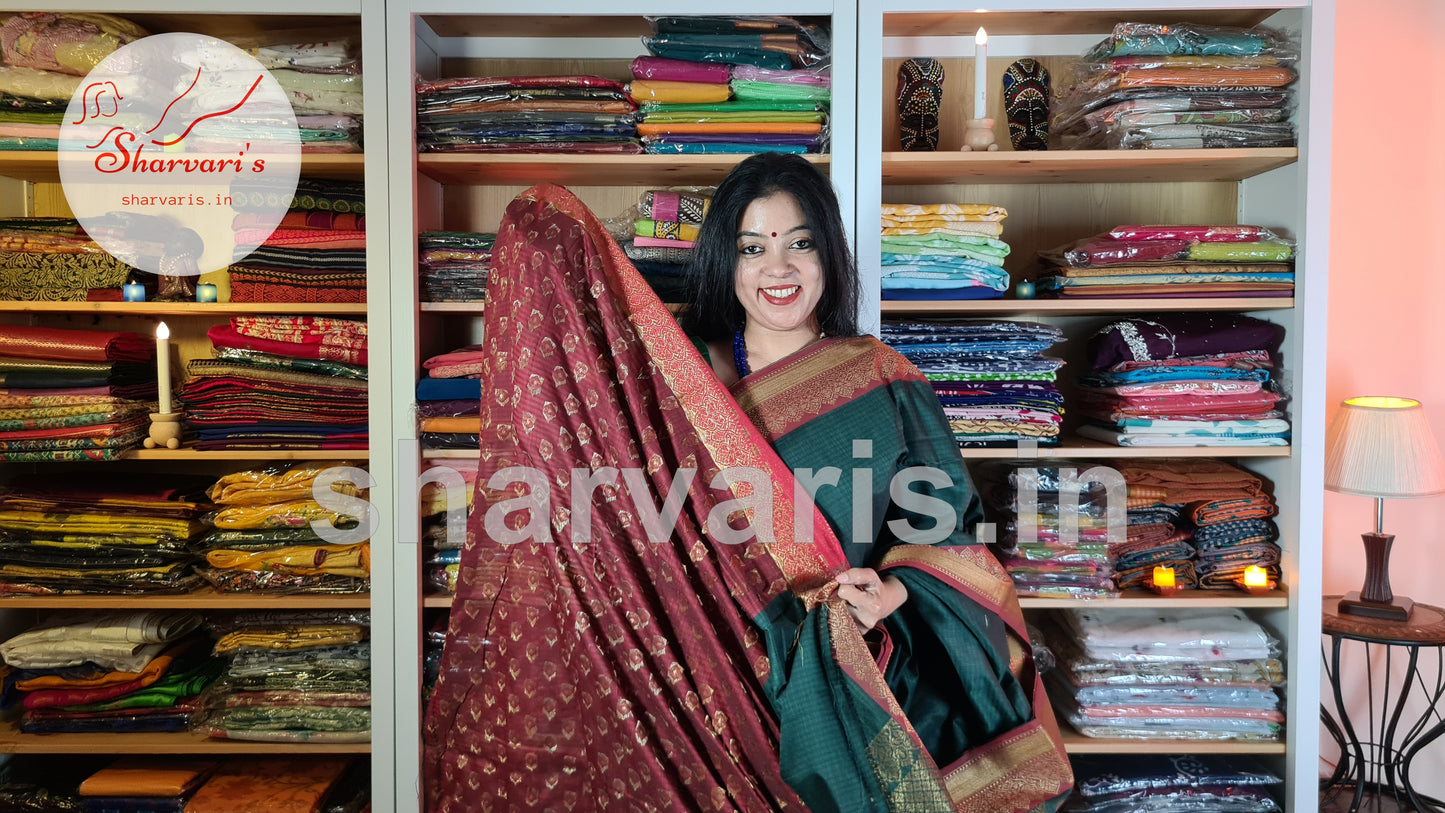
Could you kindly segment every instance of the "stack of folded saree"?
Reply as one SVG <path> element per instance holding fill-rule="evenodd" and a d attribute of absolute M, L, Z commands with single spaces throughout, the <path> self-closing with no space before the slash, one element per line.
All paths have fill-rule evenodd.
<path fill-rule="evenodd" d="M 269 43 L 247 47 L 246 51 L 272 73 L 291 101 L 303 153 L 353 153 L 361 151 L 363 96 L 361 64 L 353 44 L 348 38 L 333 41 Z"/>
<path fill-rule="evenodd" d="M 202 712 L 201 692 L 219 675 L 221 664 L 210 657 L 210 641 L 197 631 L 201 617 L 191 613 L 140 612 L 93 616 L 58 615 L 0 645 L 0 658 L 21 671 L 12 676 L 21 695 L 20 729 L 27 733 L 153 731 L 187 730 Z"/>
<path fill-rule="evenodd" d="M 1076 794 L 1063 808 L 1071 813 L 1131 813 L 1135 811 L 1207 811 L 1211 813 L 1279 813 L 1283 809 L 1271 793 L 1285 781 L 1256 759 L 1245 755 L 1169 754 L 1140 754 L 1125 756 L 1075 756 L 1072 761 L 1076 774 Z"/>
<path fill-rule="evenodd" d="M 422 233 L 419 238 L 419 281 L 421 302 L 483 302 L 486 297 L 486 285 L 491 263 L 491 252 L 496 234 L 483 233 L 434 231 Z"/>
<path fill-rule="evenodd" d="M 88 813 L 79 793 L 79 787 L 86 778 L 104 766 L 108 758 L 77 755 L 58 760 L 52 754 L 11 754 L 0 766 L 0 811 L 7 813 Z"/>
<path fill-rule="evenodd" d="M 480 381 L 485 356 L 481 345 L 473 345 L 446 352 L 425 360 L 422 364 L 427 376 L 418 383 L 417 397 L 419 410 L 421 446 L 426 449 L 477 449 L 479 443 L 480 423 Z"/>
<path fill-rule="evenodd" d="M 227 758 L 185 806 L 185 813 L 233 813 L 237 811 L 267 811 L 271 813 L 358 813 L 369 810 L 369 774 L 365 762 L 346 756 L 287 755 L 258 757 L 242 756 Z"/>
<path fill-rule="evenodd" d="M 368 446 L 366 322 L 333 318 L 298 316 L 294 317 L 236 317 L 207 331 L 214 346 L 215 359 L 194 359 L 187 364 L 188 378 L 179 391 L 188 426 L 195 430 L 198 449 L 359 449 Z"/>
<path fill-rule="evenodd" d="M 210 625 L 216 637 L 215 655 L 227 659 L 223 677 L 209 696 L 213 712 L 205 722 L 209 736 L 222 739 L 276 742 L 367 742 L 371 739 L 369 613 L 338 611 L 280 611 L 242 613 L 211 619 Z"/>
<path fill-rule="evenodd" d="M 1009 275 L 1001 266 L 1011 247 L 999 239 L 1007 211 L 1001 207 L 985 204 L 884 204 L 881 222 L 882 298 L 908 300 L 933 299 L 1000 299 L 1009 286 Z"/>
<path fill-rule="evenodd" d="M 444 461 L 428 461 L 422 471 L 424 485 L 420 494 L 420 510 L 425 562 L 425 580 L 428 585 L 448 594 L 455 592 L 459 576 L 461 550 L 468 538 L 466 520 L 474 498 L 476 481 L 480 463 L 479 459 L 451 459 Z"/>
<path fill-rule="evenodd" d="M 1155 567 L 1168 567 L 1174 571 L 1176 586 L 1191 589 L 1199 586 L 1189 525 L 1183 516 L 1184 506 L 1165 502 L 1148 492 L 1136 494 L 1137 489 L 1131 486 L 1128 504 L 1126 540 L 1108 546 L 1108 554 L 1116 586 L 1121 590 L 1135 588 L 1146 589 Z"/>
<path fill-rule="evenodd" d="M 978 467 L 977 479 L 988 519 L 999 529 L 995 551 L 1011 578 L 1019 596 L 1104 597 L 1115 592 L 1109 555 L 1108 496 L 1098 482 L 1082 484 L 1075 478 L 1087 467 L 1031 462 L 989 462 Z M 1059 498 L 1071 489 L 1078 497 L 1074 501 Z"/>
<path fill-rule="evenodd" d="M 1116 609 L 1102 611 L 1071 609 L 1050 615 L 1044 634 L 1056 656 L 1057 668 L 1045 674 L 1055 708 L 1082 734 L 1096 738 L 1275 741 L 1283 729 L 1284 717 L 1275 688 L 1284 678 L 1276 639 L 1237 608 L 1197 608 L 1186 610 Z"/>
<path fill-rule="evenodd" d="M 1111 36 L 1093 47 L 1080 62 L 1070 87 L 1063 91 L 1050 127 L 1066 147 L 1079 149 L 1116 148 L 1282 147 L 1296 144 L 1288 88 L 1298 77 L 1290 65 L 1296 56 L 1293 45 L 1271 30 L 1209 27 L 1189 24 L 1120 23 Z"/>
<path fill-rule="evenodd" d="M 9 15 L 0 27 L 0 150 L 27 150 L 56 151 L 59 147 L 60 129 L 66 107 L 83 78 L 110 54 L 126 44 L 148 36 L 148 32 L 128 20 L 106 14 L 29 12 Z"/>
<path fill-rule="evenodd" d="M 1245 568 L 1254 564 L 1266 569 L 1270 578 L 1278 579 L 1281 552 L 1276 540 L 1279 533 L 1272 519 L 1278 508 L 1264 481 L 1252 473 L 1220 460 L 1202 459 L 1116 461 L 1114 465 L 1129 485 L 1132 504 L 1149 499 L 1179 507 L 1175 527 L 1188 532 L 1195 554 L 1190 566 L 1200 588 L 1234 589 L 1234 579 L 1242 577 Z M 1117 565 L 1121 573 L 1129 571 L 1135 584 L 1143 579 L 1143 567 L 1132 569 Z"/>
<path fill-rule="evenodd" d="M 138 447 L 147 432 L 148 413 L 155 408 L 157 393 L 154 339 L 137 333 L 0 325 L 0 462 L 24 462 L 112 460 L 128 449 Z"/>
<path fill-rule="evenodd" d="M 418 148 L 424 152 L 477 152 L 641 154 L 634 103 L 628 98 L 623 83 L 595 75 L 558 75 L 546 76 L 478 77 L 417 81 L 416 90 Z"/>
<path fill-rule="evenodd" d="M 826 151 L 830 77 L 822 63 L 827 47 L 803 46 L 817 31 L 782 18 L 765 21 L 743 21 L 730 18 L 660 18 L 655 23 L 656 36 L 645 41 L 654 52 L 678 53 L 679 59 L 659 55 L 638 57 L 631 65 L 633 80 L 628 87 L 629 96 L 639 105 L 639 134 L 648 153 L 683 154 L 782 152 L 798 153 Z M 800 46 L 784 61 L 784 54 L 757 47 L 774 37 Z M 750 33 L 757 24 L 776 32 L 771 34 Z M 715 43 L 711 48 L 682 47 L 688 43 Z"/>
<path fill-rule="evenodd" d="M 134 270 L 108 253 L 86 235 L 76 220 L 67 218 L 14 218 L 0 220 L 0 300 L 85 301 L 92 290 L 118 289 Z M 4 116 L 3 98 L 0 98 L 0 116 Z"/>
<path fill-rule="evenodd" d="M 0 593 L 102 593 L 113 594 L 183 592 L 200 583 L 192 568 L 196 558 L 189 546 L 206 528 L 198 519 L 207 507 L 200 481 L 184 475 L 153 476 L 130 474 L 123 478 L 68 473 L 64 475 L 31 476 L 5 485 L 0 496 Z"/>
<path fill-rule="evenodd" d="M 236 240 L 235 260 L 229 269 L 231 302 L 361 303 L 366 301 L 366 273 L 364 187 L 359 183 L 302 178 L 281 222 L 268 234 L 261 228 L 259 211 L 265 206 L 278 203 L 267 192 L 238 181 L 231 186 L 232 207 L 238 212 L 232 222 Z"/>
<path fill-rule="evenodd" d="M 212 758 L 149 755 L 122 757 L 86 778 L 79 787 L 79 794 L 90 811 L 125 811 L 129 813 L 183 813 L 187 802 L 222 763 L 218 758 Z"/>
<path fill-rule="evenodd" d="M 683 302 L 690 298 L 685 282 L 687 265 L 700 228 L 710 205 L 714 187 L 702 187 L 682 191 L 653 189 L 643 193 L 636 208 L 637 218 L 633 220 L 627 234 L 618 234 L 619 243 L 636 269 L 665 302 Z"/>
<path fill-rule="evenodd" d="M 1176 297 L 1291 297 L 1294 291 L 1293 246 L 1263 227 L 1243 225 L 1121 225 L 1104 234 L 1086 238 L 1040 254 L 1048 265 L 1038 280 L 1039 296 L 1062 298 L 1091 297 L 1141 298 Z"/>
<path fill-rule="evenodd" d="M 1082 437 L 1127 447 L 1252 446 L 1283 446 L 1289 443 L 1289 424 L 1277 406 L 1282 396 L 1276 392 L 1270 377 L 1284 329 L 1278 325 L 1241 314 L 1203 312 L 1158 314 L 1121 320 L 1105 326 L 1089 339 L 1086 351 L 1090 370 L 1076 380 L 1080 411 L 1090 422 L 1077 430 Z"/>
<path fill-rule="evenodd" d="M 357 468 L 355 463 L 339 461 L 327 463 L 298 463 L 287 466 L 237 472 L 219 479 L 206 493 L 218 509 L 203 518 L 215 531 L 202 540 L 207 560 L 198 572 L 219 591 L 314 592 L 366 592 L 370 586 L 370 548 L 363 532 L 358 531 L 362 519 L 333 509 L 340 501 L 352 499 L 363 493 L 346 479 L 326 485 L 318 477 Z M 359 540 L 332 543 L 318 533 L 312 523 L 325 523 L 337 531 L 347 531 Z M 318 487 L 325 501 L 317 501 Z"/>
<path fill-rule="evenodd" d="M 1063 399 L 1053 381 L 1064 362 L 1041 354 L 1063 338 L 1059 329 L 1036 323 L 1007 321 L 963 320 L 946 322 L 885 322 L 879 336 L 918 368 L 932 383 L 959 447 L 1013 446 L 1022 441 L 1057 444 L 1062 421 Z"/>

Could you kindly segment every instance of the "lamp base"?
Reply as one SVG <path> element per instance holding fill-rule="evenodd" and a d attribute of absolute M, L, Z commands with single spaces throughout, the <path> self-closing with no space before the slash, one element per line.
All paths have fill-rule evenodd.
<path fill-rule="evenodd" d="M 1338 601 L 1338 614 L 1360 616 L 1393 621 L 1408 621 L 1413 607 L 1413 599 L 1401 596 L 1393 596 L 1391 601 L 1385 603 L 1362 600 L 1358 591 L 1351 591 Z"/>

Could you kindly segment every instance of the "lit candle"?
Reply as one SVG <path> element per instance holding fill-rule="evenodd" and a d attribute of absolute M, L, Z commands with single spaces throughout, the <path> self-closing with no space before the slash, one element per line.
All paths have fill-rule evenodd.
<path fill-rule="evenodd" d="M 167 325 L 162 321 L 156 328 L 157 373 L 159 414 L 167 414 L 171 412 L 171 387 L 169 357 L 169 337 L 170 333 Z"/>
<path fill-rule="evenodd" d="M 1160 588 L 1172 588 L 1176 586 L 1174 569 L 1172 567 L 1160 566 L 1155 566 L 1153 573 L 1153 582 L 1155 587 Z"/>
<path fill-rule="evenodd" d="M 196 301 L 214 303 L 218 301 L 218 287 L 214 284 L 201 283 L 197 285 L 196 296 Z"/>
<path fill-rule="evenodd" d="M 1026 280 L 1022 280 L 1016 284 L 1016 298 L 1022 300 L 1034 299 L 1036 292 L 1035 285 L 1032 281 Z"/>
<path fill-rule="evenodd" d="M 1243 575 L 1243 582 L 1247 587 L 1262 588 L 1268 588 L 1268 576 L 1267 572 L 1262 566 L 1252 565 L 1246 568 Z"/>
<path fill-rule="evenodd" d="M 145 301 L 145 286 L 140 283 L 127 283 L 123 285 L 123 300 L 127 302 L 141 302 Z"/>
<path fill-rule="evenodd" d="M 986 118 L 987 98 L 986 84 L 987 80 L 987 35 L 985 29 L 981 27 L 977 30 L 975 41 L 975 58 L 974 75 L 975 81 L 974 104 L 974 119 L 982 119 Z"/>

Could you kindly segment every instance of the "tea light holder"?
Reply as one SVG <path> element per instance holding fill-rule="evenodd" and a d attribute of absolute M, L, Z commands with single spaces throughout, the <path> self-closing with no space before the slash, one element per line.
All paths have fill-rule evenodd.
<path fill-rule="evenodd" d="M 185 413 L 179 412 L 150 414 L 151 423 L 148 437 L 144 439 L 143 444 L 146 449 L 153 449 L 163 447 L 169 449 L 180 449 L 183 427 L 182 420 Z"/>
<path fill-rule="evenodd" d="M 140 283 L 127 283 L 123 285 L 123 301 L 128 302 L 145 302 L 146 289 L 144 285 Z"/>
<path fill-rule="evenodd" d="M 1156 566 L 1152 574 L 1146 581 L 1146 586 L 1152 591 L 1162 596 L 1167 597 L 1175 595 L 1180 589 L 1176 581 L 1174 569 L 1172 567 Z"/>
<path fill-rule="evenodd" d="M 1035 284 L 1031 281 L 1027 280 L 1020 280 L 1015 287 L 1015 295 L 1018 300 L 1030 300 L 1035 298 L 1036 292 Z"/>
<path fill-rule="evenodd" d="M 1278 583 L 1268 578 L 1267 570 L 1258 566 L 1248 566 L 1241 577 L 1234 579 L 1235 586 L 1242 591 L 1254 596 L 1266 595 L 1276 589 Z"/>
<path fill-rule="evenodd" d="M 216 303 L 218 300 L 218 287 L 214 284 L 202 283 L 197 285 L 196 290 L 196 301 L 202 303 Z"/>
<path fill-rule="evenodd" d="M 965 123 L 962 151 L 998 151 L 999 147 L 995 140 L 994 131 L 995 119 L 968 119 Z"/>

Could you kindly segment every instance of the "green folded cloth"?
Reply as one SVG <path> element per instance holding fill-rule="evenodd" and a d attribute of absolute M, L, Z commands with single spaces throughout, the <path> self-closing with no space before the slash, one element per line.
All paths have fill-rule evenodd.
<path fill-rule="evenodd" d="M 1226 262 L 1267 262 L 1289 260 L 1293 255 L 1293 247 L 1286 243 L 1267 241 L 1257 242 L 1203 242 L 1194 244 L 1189 248 L 1188 259 L 1194 260 Z"/>
<path fill-rule="evenodd" d="M 733 94 L 737 99 L 762 101 L 803 100 L 825 102 L 830 99 L 830 88 L 812 84 L 793 84 L 734 79 L 731 83 Z"/>

